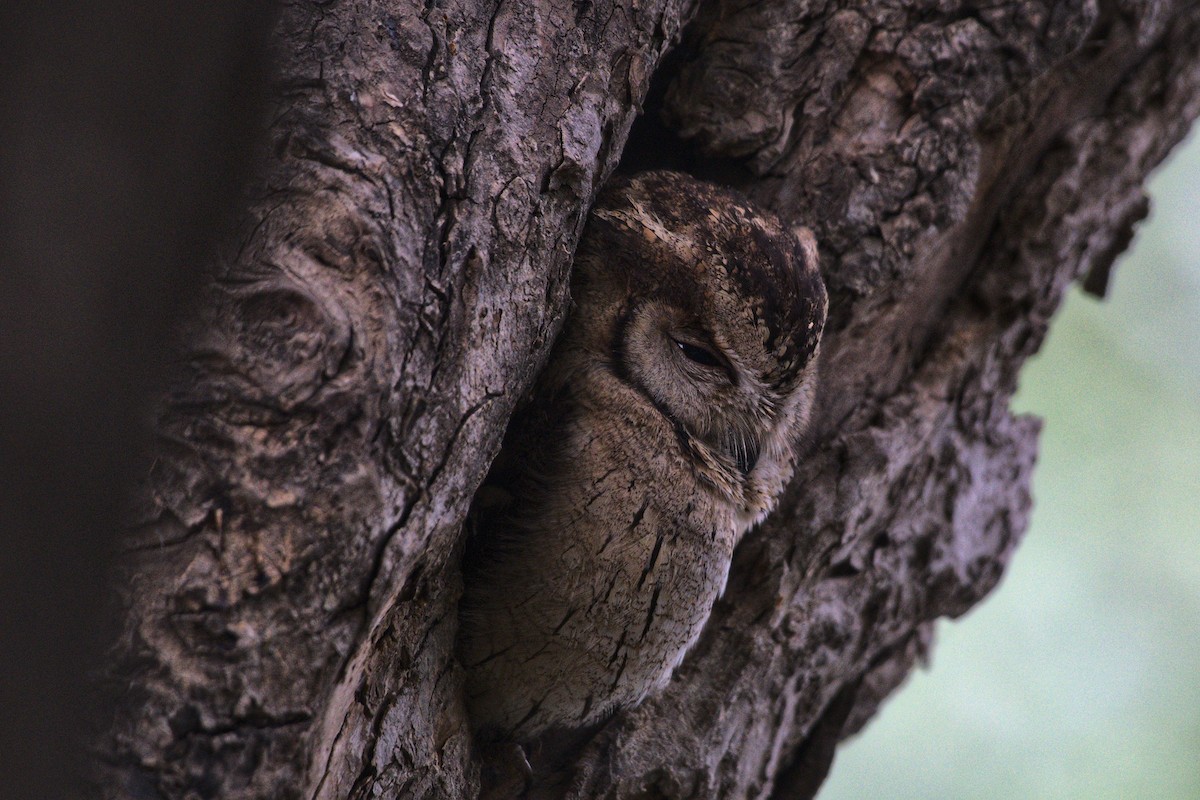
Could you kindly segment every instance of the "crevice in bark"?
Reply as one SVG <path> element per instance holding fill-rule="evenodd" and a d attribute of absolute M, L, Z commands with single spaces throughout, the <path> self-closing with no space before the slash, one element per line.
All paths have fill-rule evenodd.
<path fill-rule="evenodd" d="M 693 48 L 688 44 L 690 37 L 686 27 L 680 44 L 667 54 L 651 79 L 645 100 L 630 132 L 629 138 L 617 168 L 618 172 L 627 174 L 660 169 L 682 172 L 707 181 L 734 188 L 747 185 L 754 177 L 741 159 L 708 156 L 698 151 L 693 143 L 683 137 L 664 119 L 667 92 L 682 66 L 692 56 Z"/>

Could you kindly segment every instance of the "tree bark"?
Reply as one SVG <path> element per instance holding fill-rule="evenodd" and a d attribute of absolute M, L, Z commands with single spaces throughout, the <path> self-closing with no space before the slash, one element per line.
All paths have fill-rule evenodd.
<path fill-rule="evenodd" d="M 849 6 L 792 0 L 759 3 L 676 0 L 392 3 L 349 1 L 287 5 L 275 29 L 278 75 L 266 157 L 238 234 L 228 242 L 198 303 L 182 367 L 158 419 L 158 446 L 118 562 L 123 626 L 103 678 L 115 695 L 113 720 L 98 738 L 97 787 L 109 797 L 469 797 L 480 792 L 481 757 L 473 747 L 453 651 L 464 518 L 511 415 L 543 361 L 564 313 L 570 259 L 597 189 L 626 153 L 624 168 L 675 167 L 738 188 L 764 207 L 816 231 L 832 302 L 822 353 L 818 413 L 797 475 L 776 514 L 738 548 L 727 593 L 668 688 L 546 764 L 534 757 L 530 796 L 586 798 L 812 797 L 839 740 L 860 728 L 929 648 L 932 620 L 965 612 L 994 586 L 1026 525 L 1038 423 L 1008 411 L 1020 365 L 1039 345 L 1066 286 L 1084 275 L 1098 288 L 1148 206 L 1140 185 L 1200 111 L 1200 8 L 1183 0 L 973 4 L 901 2 Z"/>

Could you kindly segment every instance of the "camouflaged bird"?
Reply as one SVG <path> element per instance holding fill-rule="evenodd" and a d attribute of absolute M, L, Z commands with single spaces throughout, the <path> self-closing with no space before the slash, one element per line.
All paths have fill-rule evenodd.
<path fill-rule="evenodd" d="M 528 405 L 511 423 L 501 454 L 477 498 L 460 615 L 459 655 L 467 671 L 468 708 L 479 731 L 486 738 L 525 741 L 555 728 L 581 728 L 640 701 L 665 683 L 696 640 L 725 584 L 738 538 L 767 515 L 793 472 L 795 445 L 809 417 L 815 381 L 814 363 L 828 306 L 811 233 L 786 227 L 733 192 L 676 173 L 654 172 L 616 180 L 599 198 L 577 252 L 569 317 Z"/>

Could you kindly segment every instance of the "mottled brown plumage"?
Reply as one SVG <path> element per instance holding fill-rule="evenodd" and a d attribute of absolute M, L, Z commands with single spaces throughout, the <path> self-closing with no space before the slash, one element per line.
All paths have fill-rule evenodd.
<path fill-rule="evenodd" d="M 466 563 L 459 652 L 467 671 L 468 705 L 476 724 L 487 737 L 526 740 L 554 728 L 580 728 L 639 701 L 666 682 L 696 638 L 725 584 L 733 549 L 741 535 L 768 513 L 792 472 L 794 445 L 808 418 L 814 380 L 813 362 L 826 312 L 826 295 L 810 234 L 789 230 L 733 193 L 676 173 L 656 172 L 616 181 L 599 199 L 577 254 L 570 315 L 527 409 L 513 420 L 503 450 L 476 502 L 475 528 Z"/>

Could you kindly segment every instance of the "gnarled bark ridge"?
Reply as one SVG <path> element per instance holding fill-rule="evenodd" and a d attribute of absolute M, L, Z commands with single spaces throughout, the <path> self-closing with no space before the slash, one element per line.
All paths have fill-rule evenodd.
<path fill-rule="evenodd" d="M 818 417 L 797 475 L 778 512 L 738 549 L 727 593 L 667 690 L 534 772 L 529 795 L 579 798 L 806 797 L 817 790 L 836 742 L 862 726 L 928 648 L 932 620 L 965 612 L 994 586 L 1026 525 L 1038 423 L 1008 411 L 1021 362 L 1038 347 L 1066 286 L 1083 275 L 1099 287 L 1147 206 L 1140 185 L 1200 111 L 1200 8 L 1183 0 L 965 3 L 689 2 L 683 0 L 390 3 L 351 0 L 287 6 L 276 29 L 279 79 L 267 158 L 239 235 L 226 249 L 202 298 L 185 367 L 159 417 L 160 446 L 119 564 L 125 623 L 106 676 L 121 698 L 102 741 L 99 781 L 109 796 L 298 797 L 468 797 L 480 791 L 480 756 L 473 750 L 453 648 L 462 522 L 514 408 L 536 374 L 562 318 L 570 259 L 594 194 L 625 152 L 627 167 L 672 166 L 738 188 L 764 207 L 815 231 L 833 301 L 823 347 Z"/>

